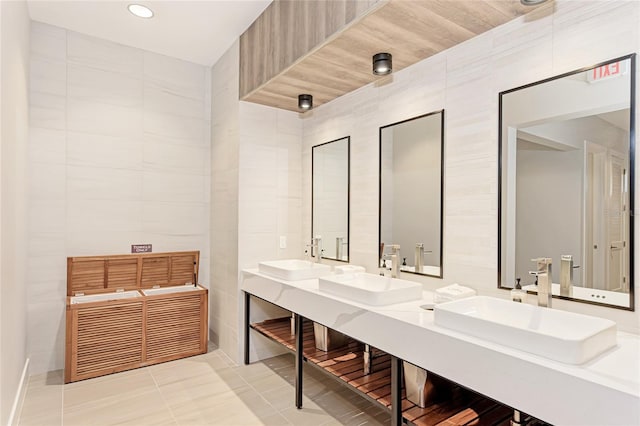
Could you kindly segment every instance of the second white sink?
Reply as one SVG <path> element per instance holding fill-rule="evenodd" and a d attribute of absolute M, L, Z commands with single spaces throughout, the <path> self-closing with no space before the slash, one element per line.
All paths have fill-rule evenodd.
<path fill-rule="evenodd" d="M 356 274 L 338 275 L 327 277 L 323 277 L 319 279 L 319 290 L 325 292 L 361 303 L 376 306 L 381 306 L 411 301 L 421 299 L 422 295 L 422 287 L 419 283 L 372 274 L 366 273 L 358 273 Z"/>
<path fill-rule="evenodd" d="M 318 278 L 324 275 L 331 274 L 331 268 L 329 265 L 316 263 L 304 260 L 292 259 L 269 261 L 260 262 L 258 265 L 259 272 L 273 277 L 291 281 L 305 280 Z"/>
<path fill-rule="evenodd" d="M 582 364 L 617 345 L 616 323 L 610 320 L 553 309 L 539 307 L 486 296 L 476 296 L 468 298 L 436 305 L 434 309 L 434 320 L 437 325 L 489 341 L 565 363 L 572 364 Z"/>

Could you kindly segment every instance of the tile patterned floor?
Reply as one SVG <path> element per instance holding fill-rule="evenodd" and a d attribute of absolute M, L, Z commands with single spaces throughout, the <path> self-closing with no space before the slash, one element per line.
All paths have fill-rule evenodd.
<path fill-rule="evenodd" d="M 220 350 L 212 350 L 207 354 L 70 384 L 63 386 L 62 370 L 30 377 L 24 404 L 17 424 L 22 425 L 187 425 L 265 425 L 270 426 L 289 425 L 304 426 L 365 425 L 390 425 L 389 414 L 379 406 L 373 404 L 314 369 L 305 368 L 303 409 L 299 410 L 294 407 L 294 357 L 288 354 L 245 366 L 236 366 Z"/>

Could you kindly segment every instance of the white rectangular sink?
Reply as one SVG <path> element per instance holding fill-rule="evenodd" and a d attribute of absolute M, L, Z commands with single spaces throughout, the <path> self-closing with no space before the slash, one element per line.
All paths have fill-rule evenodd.
<path fill-rule="evenodd" d="M 262 273 L 277 278 L 290 281 L 295 281 L 311 279 L 315 279 L 332 273 L 331 266 L 312 262 L 304 260 L 291 259 L 286 260 L 266 261 L 258 263 L 258 270 Z"/>
<path fill-rule="evenodd" d="M 582 364 L 617 345 L 616 323 L 610 320 L 584 315 L 483 296 L 477 296 L 436 305 L 434 309 L 435 324 L 440 326 L 516 349 L 524 351 L 568 364 Z"/>
<path fill-rule="evenodd" d="M 372 274 L 366 273 L 355 273 L 357 274 L 339 275 L 327 277 L 323 277 L 319 279 L 319 290 L 328 293 L 364 304 L 376 306 L 382 306 L 422 299 L 422 285 L 419 283 Z"/>
<path fill-rule="evenodd" d="M 130 291 L 126 291 L 107 293 L 88 295 L 75 296 L 71 297 L 70 303 L 73 304 L 86 303 L 111 300 L 116 300 L 128 298 L 139 297 L 141 296 L 139 292 L 135 290 Z"/>
<path fill-rule="evenodd" d="M 145 289 L 141 291 L 145 294 L 143 295 L 149 296 L 163 294 L 167 294 L 181 292 L 189 292 L 199 290 L 201 290 L 201 287 L 192 285 L 194 284 L 190 284 L 188 285 L 174 286 L 157 288 Z"/>

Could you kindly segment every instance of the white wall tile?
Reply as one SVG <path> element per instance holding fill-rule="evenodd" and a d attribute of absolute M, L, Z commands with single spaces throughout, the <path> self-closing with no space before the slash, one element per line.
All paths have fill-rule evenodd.
<path fill-rule="evenodd" d="M 109 104 L 132 108 L 141 108 L 143 100 L 143 82 L 140 74 L 124 74 L 86 66 L 82 66 L 74 64 L 69 64 L 67 68 L 68 90 L 68 96 L 73 99 L 83 101 Z"/>
<path fill-rule="evenodd" d="M 30 62 L 30 91 L 62 96 L 66 96 L 67 86 L 67 71 L 66 62 L 59 60 L 53 60 L 49 58 L 33 55 Z"/>
<path fill-rule="evenodd" d="M 205 103 L 204 99 L 194 99 L 168 90 L 150 83 L 145 83 L 144 90 L 144 99 L 145 109 L 152 111 L 180 116 L 202 119 L 206 118 Z"/>
<path fill-rule="evenodd" d="M 29 162 L 32 163 L 32 167 L 39 167 L 34 163 L 55 164 L 59 164 L 64 165 L 66 161 L 66 132 L 63 130 L 57 130 L 31 127 L 29 134 Z"/>
<path fill-rule="evenodd" d="M 96 134 L 83 133 L 67 131 L 67 160 L 68 164 L 73 165 L 99 167 L 120 168 L 134 170 L 142 170 L 143 160 L 143 145 L 141 139 L 128 135 L 121 137 Z"/>
<path fill-rule="evenodd" d="M 67 34 L 67 59 L 69 63 L 119 73 L 141 76 L 143 69 L 143 51 L 130 47 L 78 33 L 70 31 Z"/>
<path fill-rule="evenodd" d="M 31 57 L 45 58 L 56 61 L 66 62 L 67 44 L 67 31 L 61 28 L 38 22 L 31 21 L 30 46 Z"/>
<path fill-rule="evenodd" d="M 142 196 L 143 180 L 143 172 L 134 170 L 69 165 L 67 168 L 67 196 L 68 200 L 112 200 L 115 202 L 140 200 Z"/>
<path fill-rule="evenodd" d="M 135 108 L 69 98 L 67 102 L 67 130 L 75 132 L 120 137 L 134 137 L 138 138 L 142 137 L 143 124 L 142 126 L 143 113 L 140 108 Z"/>
<path fill-rule="evenodd" d="M 149 171 L 143 172 L 142 196 L 145 201 L 158 201 L 175 202 L 198 203 L 204 203 L 205 199 L 205 189 L 203 175 L 195 175 Z M 188 204 L 184 207 L 189 208 Z"/>
<path fill-rule="evenodd" d="M 180 60 L 166 56 L 150 52 L 144 52 L 144 76 L 146 81 L 155 85 L 169 92 L 194 99 L 205 100 L 205 91 L 206 85 L 205 68 L 199 65 Z"/>
<path fill-rule="evenodd" d="M 30 94 L 30 103 L 29 107 L 30 117 L 30 128 L 43 128 L 50 129 L 65 130 L 66 126 L 66 97 L 32 91 Z"/>

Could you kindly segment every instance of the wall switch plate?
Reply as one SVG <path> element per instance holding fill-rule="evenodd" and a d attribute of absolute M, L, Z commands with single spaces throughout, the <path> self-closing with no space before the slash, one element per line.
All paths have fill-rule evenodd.
<path fill-rule="evenodd" d="M 280 236 L 279 241 L 279 248 L 282 249 L 286 249 L 287 245 L 287 237 L 285 236 Z"/>

